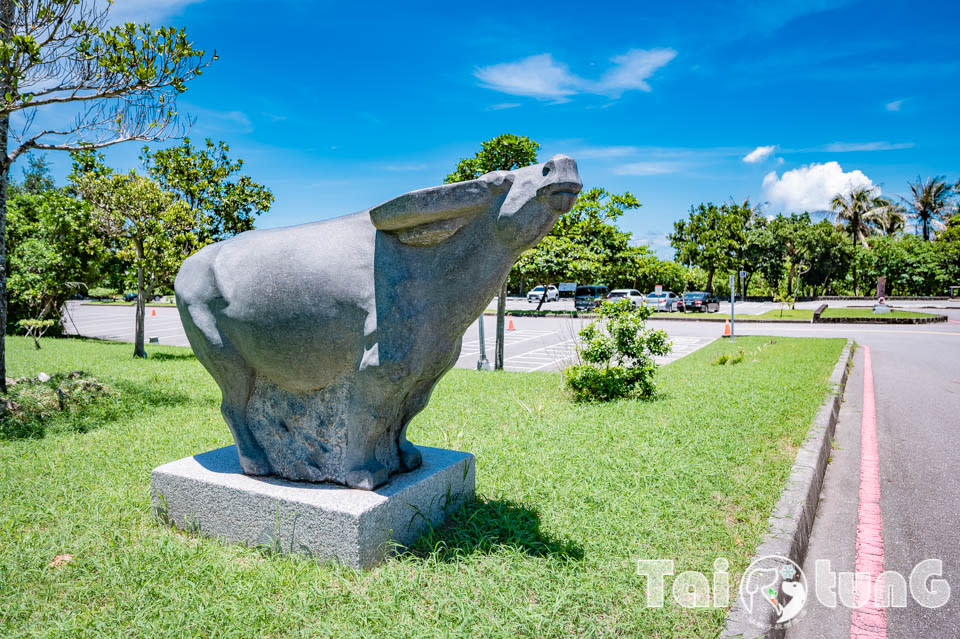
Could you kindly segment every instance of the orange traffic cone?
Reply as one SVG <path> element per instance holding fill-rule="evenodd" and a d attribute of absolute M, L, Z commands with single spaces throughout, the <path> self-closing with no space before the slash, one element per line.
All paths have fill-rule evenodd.
<path fill-rule="evenodd" d="M 157 315 L 155 307 L 153 310 L 152 308 L 151 316 L 155 316 L 154 317 Z"/>
<path fill-rule="evenodd" d="M 722 337 L 729 338 L 731 335 L 731 329 L 730 320 L 726 318 L 725 322 Z"/>
<path fill-rule="evenodd" d="M 515 330 L 514 321 L 513 323 L 512 315 L 508 315 L 508 320 L 509 320 L 507 328 L 507 330 Z"/>

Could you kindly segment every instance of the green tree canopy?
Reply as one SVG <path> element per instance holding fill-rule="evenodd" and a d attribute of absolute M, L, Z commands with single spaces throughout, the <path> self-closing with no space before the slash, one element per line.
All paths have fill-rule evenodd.
<path fill-rule="evenodd" d="M 62 151 L 102 147 L 132 140 L 150 141 L 181 134 L 184 128 L 176 107 L 176 97 L 185 90 L 187 82 L 198 76 L 214 60 L 193 44 L 183 29 L 132 24 L 108 27 L 108 12 L 112 3 L 82 2 L 75 0 L 0 0 L 0 155 L 0 263 L 6 263 L 5 233 L 7 186 L 11 164 L 21 155 L 33 149 Z M 7 319 L 7 273 L 0 273 L 0 392 L 6 393 L 4 337 Z M 20 126 L 11 127 L 11 115 L 21 112 Z M 41 113 L 54 111 L 46 117 L 35 117 Z"/>
<path fill-rule="evenodd" d="M 681 263 L 695 265 L 707 272 L 706 289 L 713 292 L 713 278 L 718 271 L 723 272 L 736 269 L 747 240 L 747 228 L 754 214 L 748 203 L 741 204 L 731 203 L 718 206 L 712 203 L 703 203 L 692 208 L 687 219 L 674 222 L 674 231 L 669 237 L 672 245 L 676 251 L 676 260 Z"/>
<path fill-rule="evenodd" d="M 206 138 L 204 148 L 194 148 L 188 137 L 181 144 L 152 152 L 145 146 L 140 157 L 150 177 L 179 201 L 183 202 L 195 213 L 197 248 L 253 228 L 255 217 L 269 210 L 274 199 L 270 191 L 247 176 L 239 174 L 244 165 L 243 160 L 232 161 L 228 155 L 230 148 L 223 140 L 215 143 Z"/>
<path fill-rule="evenodd" d="M 445 179 L 445 183 L 451 183 L 475 179 L 491 171 L 504 170 L 512 170 L 537 163 L 537 153 L 540 147 L 538 143 L 525 136 L 518 136 L 510 134 L 503 134 L 481 143 L 481 150 L 477 152 L 473 158 L 463 158 L 458 164 L 454 172 L 450 173 Z"/>
<path fill-rule="evenodd" d="M 137 305 L 135 357 L 146 357 L 144 346 L 144 304 L 158 286 L 171 284 L 190 246 L 195 245 L 196 239 L 192 232 L 195 220 L 189 207 L 164 190 L 154 181 L 131 171 L 126 174 L 97 175 L 93 172 L 73 176 L 75 188 L 93 207 L 96 225 L 101 233 L 112 240 L 116 249 L 116 256 L 137 272 Z"/>
<path fill-rule="evenodd" d="M 84 287 L 99 280 L 101 267 L 108 254 L 103 238 L 94 226 L 90 207 L 59 189 L 49 188 L 38 193 L 20 192 L 8 201 L 8 216 L 6 229 L 9 305 L 9 314 L 12 321 L 20 319 L 51 319 L 59 323 L 66 300 L 74 294 L 84 292 Z"/>

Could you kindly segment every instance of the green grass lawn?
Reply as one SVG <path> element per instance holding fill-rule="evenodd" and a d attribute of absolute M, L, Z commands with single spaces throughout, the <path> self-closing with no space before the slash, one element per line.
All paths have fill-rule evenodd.
<path fill-rule="evenodd" d="M 894 310 L 884 315 L 877 315 L 872 312 L 872 308 L 840 308 L 828 307 L 823 313 L 822 317 L 863 318 L 916 318 L 933 317 L 934 314 L 911 311 Z M 814 310 L 808 309 L 783 309 L 782 314 L 782 319 L 797 319 L 812 320 Z M 745 316 L 746 318 L 761 319 L 781 319 L 781 310 L 775 309 L 759 315 Z"/>
<path fill-rule="evenodd" d="M 428 408 L 412 423 L 409 435 L 415 443 L 472 451 L 477 457 L 477 502 L 458 513 L 453 524 L 424 537 L 412 551 L 365 573 L 203 538 L 161 526 L 150 513 L 149 474 L 157 465 L 232 442 L 218 411 L 219 392 L 187 348 L 152 347 L 150 360 L 133 360 L 131 344 L 44 339 L 38 352 L 26 338 L 7 338 L 10 376 L 83 368 L 120 391 L 90 418 L 52 423 L 42 438 L 0 441 L 0 635 L 14 637 L 365 637 L 531 636 L 715 637 L 722 625 L 724 610 L 678 608 L 669 597 L 665 608 L 644 608 L 644 580 L 636 575 L 636 559 L 676 559 L 676 570 L 711 571 L 715 557 L 728 558 L 733 586 L 767 529 L 767 518 L 791 468 L 795 454 L 822 399 L 844 340 L 742 337 L 733 344 L 720 340 L 664 368 L 659 375 L 661 394 L 656 401 L 577 406 L 565 399 L 560 374 L 451 371 L 440 383 Z M 720 353 L 747 352 L 740 365 L 712 366 Z M 72 561 L 51 567 L 54 557 L 68 553 Z"/>

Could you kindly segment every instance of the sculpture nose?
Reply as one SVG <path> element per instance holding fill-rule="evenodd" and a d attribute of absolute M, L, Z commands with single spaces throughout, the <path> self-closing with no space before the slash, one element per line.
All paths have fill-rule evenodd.
<path fill-rule="evenodd" d="M 575 195 L 579 193 L 582 187 L 582 183 L 578 171 L 576 161 L 568 156 L 559 154 L 552 157 L 544 166 L 544 176 L 549 178 L 551 183 L 550 193 L 557 193 L 561 192 Z"/>

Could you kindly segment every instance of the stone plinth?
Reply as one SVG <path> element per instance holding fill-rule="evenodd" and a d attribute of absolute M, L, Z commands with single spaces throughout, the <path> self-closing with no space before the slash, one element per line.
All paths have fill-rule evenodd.
<path fill-rule="evenodd" d="M 334 561 L 356 568 L 372 567 L 393 549 L 393 544 L 410 545 L 429 526 L 437 527 L 461 505 L 475 496 L 475 459 L 470 453 L 418 446 L 424 463 L 416 470 L 392 476 L 388 483 L 373 491 L 348 488 L 330 483 L 295 482 L 272 477 L 249 476 L 243 473 L 235 446 L 229 446 L 171 462 L 153 470 L 151 481 L 154 508 L 160 518 L 180 528 L 227 540 L 256 546 L 263 545 L 279 551 L 304 553 L 323 561 Z"/>

